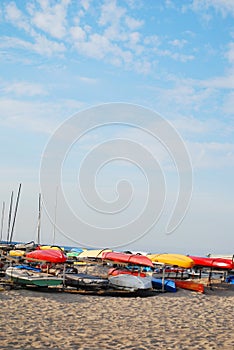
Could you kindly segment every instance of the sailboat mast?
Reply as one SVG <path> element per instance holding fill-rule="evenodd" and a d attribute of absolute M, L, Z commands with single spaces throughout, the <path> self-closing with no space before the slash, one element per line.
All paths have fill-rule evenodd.
<path fill-rule="evenodd" d="M 0 240 L 1 241 L 2 241 L 3 235 L 3 227 L 4 221 L 5 207 L 5 202 L 3 201 L 2 209 L 1 224 Z"/>
<path fill-rule="evenodd" d="M 16 218 L 18 207 L 20 195 L 21 189 L 21 183 L 19 186 L 17 197 L 15 209 L 13 221 L 11 232 L 10 239 L 10 244 L 12 241 L 14 228 L 15 224 Z"/>
<path fill-rule="evenodd" d="M 11 215 L 12 211 L 13 197 L 13 192 L 12 190 L 10 201 L 9 213 L 8 218 L 8 222 L 7 237 L 7 244 L 9 241 L 10 228 L 11 222 Z"/>
<path fill-rule="evenodd" d="M 38 222 L 37 237 L 37 243 L 40 244 L 40 237 L 41 221 L 41 194 L 39 194 L 38 210 Z"/>

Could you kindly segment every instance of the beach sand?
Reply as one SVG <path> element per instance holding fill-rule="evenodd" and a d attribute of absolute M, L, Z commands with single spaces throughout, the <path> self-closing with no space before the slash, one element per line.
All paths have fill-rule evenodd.
<path fill-rule="evenodd" d="M 153 296 L 143 297 L 120 297 L 92 295 L 84 295 L 72 293 L 56 292 L 45 292 L 22 289 L 4 291 L 0 292 L 1 321 L 0 326 L 0 349 L 93 349 L 97 350 L 108 349 L 167 349 L 198 349 L 219 349 L 230 350 L 234 349 L 233 317 L 234 313 L 234 286 L 221 283 L 214 285 L 213 290 L 207 289 L 205 294 L 182 290 L 175 293 L 157 293 Z"/>

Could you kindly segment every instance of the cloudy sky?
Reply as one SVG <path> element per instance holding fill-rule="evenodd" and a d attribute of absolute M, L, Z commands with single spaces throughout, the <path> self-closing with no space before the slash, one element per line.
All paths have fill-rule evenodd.
<path fill-rule="evenodd" d="M 163 170 L 166 186 L 165 203 L 160 220 L 141 238 L 142 232 L 129 232 L 129 241 L 120 236 L 116 243 L 129 248 L 128 243 L 136 250 L 150 250 L 156 252 L 174 252 L 199 254 L 214 253 L 233 253 L 234 239 L 234 2 L 227 0 L 157 0 L 115 0 L 102 1 L 88 0 L 38 0 L 26 1 L 0 1 L 0 58 L 1 62 L 0 81 L 0 104 L 1 180 L 0 184 L 1 204 L 6 203 L 2 238 L 6 238 L 10 194 L 14 190 L 14 206 L 19 183 L 23 184 L 13 239 L 20 241 L 36 240 L 40 168 L 46 146 L 59 127 L 77 113 L 102 104 L 118 102 L 141 106 L 160 115 L 180 135 L 190 156 L 193 175 L 193 192 L 189 208 L 180 225 L 170 235 L 166 234 L 166 227 L 178 193 L 178 176 L 164 149 L 142 131 L 123 125 L 114 125 L 92 130 L 72 146 L 64 164 L 63 184 L 55 184 L 58 192 L 52 193 L 56 223 L 56 243 L 70 245 L 74 244 L 111 246 L 110 240 L 104 235 L 86 237 L 88 230 L 67 224 L 67 232 L 60 232 L 60 226 L 66 222 L 65 211 L 61 203 L 62 191 L 66 191 L 66 198 L 87 224 L 105 228 L 118 224 L 125 225 L 145 209 L 139 205 L 147 202 L 147 175 L 153 168 L 148 164 L 140 170 L 135 163 L 123 158 L 123 152 L 112 162 L 99 171 L 91 169 L 96 175 L 95 184 L 97 192 L 107 203 L 116 199 L 116 184 L 121 179 L 127 179 L 134 191 L 133 201 L 117 219 L 110 215 L 98 217 L 98 211 L 92 211 L 82 196 L 88 183 L 77 187 L 78 173 L 84 159 L 93 148 L 115 138 L 131 139 L 150 150 Z M 42 211 L 41 238 L 44 243 L 52 243 L 54 228 L 47 216 L 45 207 Z M 152 121 L 146 118 L 145 125 L 146 130 Z M 155 183 L 159 179 L 155 172 Z"/>

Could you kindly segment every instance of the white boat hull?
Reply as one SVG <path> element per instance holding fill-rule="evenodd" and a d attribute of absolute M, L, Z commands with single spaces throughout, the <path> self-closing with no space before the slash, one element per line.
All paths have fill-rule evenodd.
<path fill-rule="evenodd" d="M 128 274 L 118 274 L 120 275 L 113 276 L 109 276 L 109 282 L 112 287 L 117 289 L 130 290 L 128 291 L 146 290 L 151 289 L 152 287 L 151 277 L 150 276 L 144 277 L 136 276 Z"/>

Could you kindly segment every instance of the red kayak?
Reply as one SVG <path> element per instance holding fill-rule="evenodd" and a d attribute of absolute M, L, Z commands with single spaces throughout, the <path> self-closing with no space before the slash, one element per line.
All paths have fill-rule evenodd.
<path fill-rule="evenodd" d="M 129 254 L 117 252 L 103 252 L 102 255 L 102 260 L 105 260 L 117 263 L 129 264 L 133 265 L 137 265 L 151 267 L 153 268 L 154 266 L 151 260 L 145 256 L 141 255 Z"/>
<path fill-rule="evenodd" d="M 120 274 L 128 274 L 136 276 L 145 277 L 146 277 L 146 274 L 142 272 L 132 270 L 122 269 L 115 268 L 111 268 L 110 270 L 109 268 L 108 275 L 115 276 L 116 276 Z"/>
<path fill-rule="evenodd" d="M 26 256 L 27 260 L 31 260 L 29 259 L 44 261 L 54 263 L 62 263 L 66 261 L 67 259 L 67 258 L 61 250 L 48 249 L 46 250 L 35 250 L 31 252 L 26 254 Z"/>
<path fill-rule="evenodd" d="M 230 259 L 221 258 L 217 258 L 203 257 L 189 256 L 194 262 L 194 266 L 208 267 L 213 268 L 222 269 L 226 269 L 230 270 L 234 268 L 234 264 L 232 260 Z"/>

